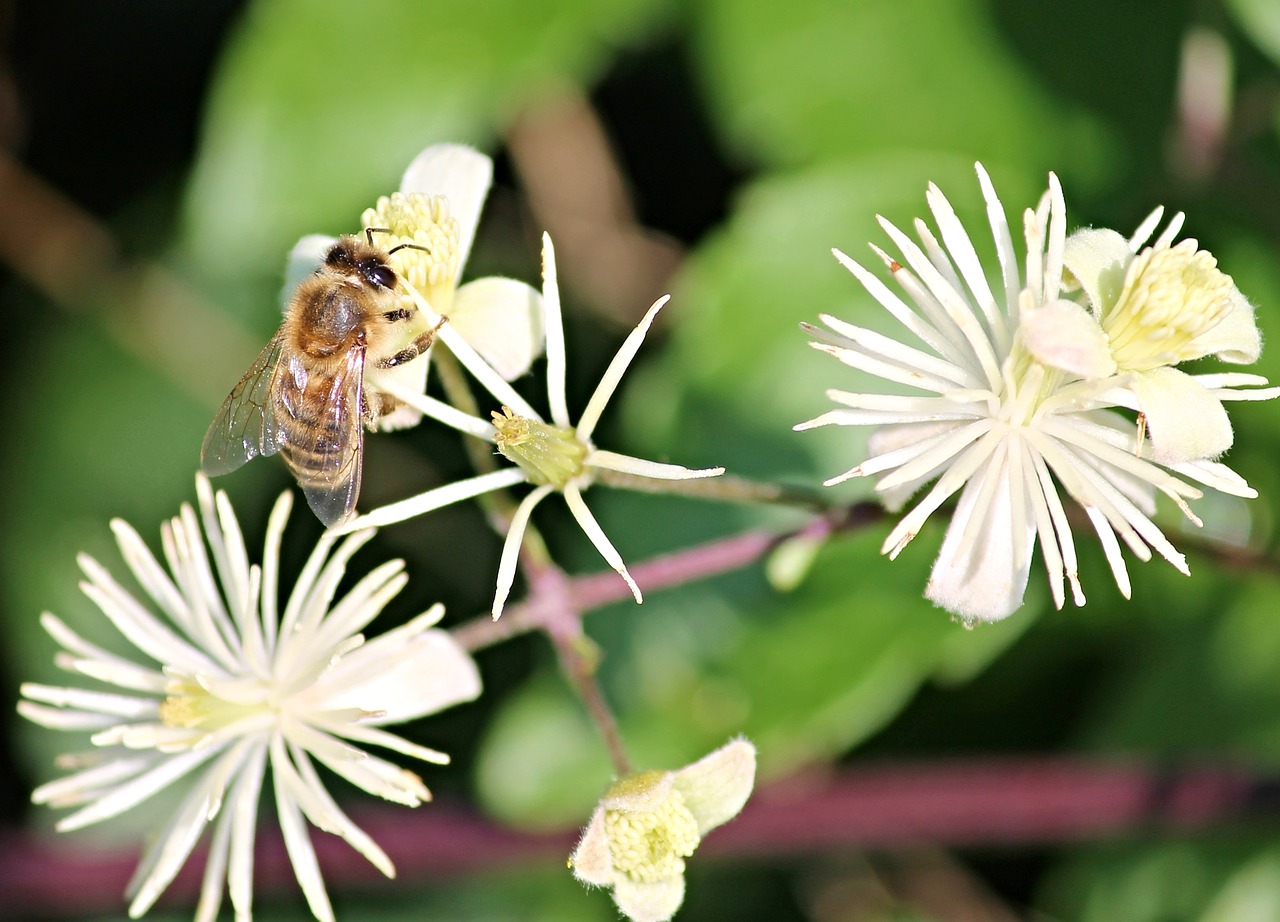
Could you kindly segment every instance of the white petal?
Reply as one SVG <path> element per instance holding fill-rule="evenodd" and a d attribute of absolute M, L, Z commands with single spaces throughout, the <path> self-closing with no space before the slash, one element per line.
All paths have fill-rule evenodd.
<path fill-rule="evenodd" d="M 756 768 L 756 749 L 750 742 L 744 739 L 736 739 L 702 759 L 674 773 L 673 786 L 681 793 L 685 805 L 697 821 L 699 834 L 703 835 L 737 815 L 747 800 L 753 788 Z"/>
<path fill-rule="evenodd" d="M 400 188 L 401 192 L 443 195 L 448 198 L 451 214 L 457 220 L 459 229 L 459 268 L 465 265 L 472 245 L 483 205 L 492 181 L 492 161 L 488 156 L 468 146 L 452 143 L 430 146 L 418 154 L 405 171 Z"/>
<path fill-rule="evenodd" d="M 1230 298 L 1231 308 L 1227 315 L 1216 325 L 1196 338 L 1195 345 L 1202 350 L 1201 354 L 1214 354 L 1221 360 L 1235 364 L 1251 364 L 1258 359 L 1261 349 L 1261 336 L 1257 325 L 1254 306 L 1233 286 Z"/>
<path fill-rule="evenodd" d="M 627 570 L 624 562 L 590 511 L 577 488 L 571 484 L 564 489 L 563 494 L 567 504 L 576 521 L 608 564 L 624 579 L 638 604 L 643 602 L 641 591 Z"/>
<path fill-rule="evenodd" d="M 648 479 L 667 480 L 682 480 L 706 478 L 722 475 L 726 469 L 720 467 L 705 469 L 691 469 L 678 465 L 645 460 L 612 452 L 596 449 L 591 452 L 583 462 L 585 466 L 603 468 Z"/>
<path fill-rule="evenodd" d="M 491 607 L 492 618 L 496 621 L 500 616 L 513 583 L 524 533 L 533 510 L 539 502 L 554 489 L 548 484 L 536 488 L 521 501 L 512 517 L 504 543 L 500 558 L 494 600 Z"/>
<path fill-rule="evenodd" d="M 437 336 L 459 361 L 500 404 L 511 408 L 519 415 L 540 420 L 539 415 L 525 399 L 495 370 L 490 366 L 457 330 L 453 329 L 451 324 L 446 323 L 439 328 Z M 441 316 L 414 286 L 402 278 L 401 283 L 427 321 L 434 324 L 439 322 Z"/>
<path fill-rule="evenodd" d="M 546 333 L 546 381 L 551 419 L 554 425 L 567 428 L 571 426 L 566 401 L 566 377 L 567 361 L 562 309 L 554 247 L 550 234 L 544 232 L 542 236 L 542 260 L 544 321 Z M 580 436 L 584 439 L 589 439 L 589 432 Z"/>
<path fill-rule="evenodd" d="M 251 914 L 255 839 L 256 835 L 258 806 L 265 773 L 267 746 L 265 740 L 258 740 L 240 777 L 229 796 L 226 808 L 232 824 L 227 887 L 238 920 Z"/>
<path fill-rule="evenodd" d="M 324 787 L 310 760 L 305 757 L 305 753 L 299 753 L 298 766 L 304 780 L 323 800 L 330 818 L 335 824 L 334 834 L 341 837 L 388 878 L 394 878 L 396 874 L 394 865 L 381 847 L 362 829 L 353 822 L 341 809 Z"/>
<path fill-rule="evenodd" d="M 353 530 L 370 529 L 406 520 L 463 500 L 525 482 L 526 476 L 521 469 L 513 467 L 501 469 L 449 484 L 401 501 L 384 506 L 356 518 L 338 527 L 335 534 L 344 534 Z"/>
<path fill-rule="evenodd" d="M 207 853 L 200 894 L 197 904 L 194 922 L 216 922 L 217 916 L 221 907 L 223 892 L 225 888 L 230 846 L 232 825 L 229 813 L 224 811 L 218 817 Z"/>
<path fill-rule="evenodd" d="M 996 621 L 1006 617 L 1022 605 L 1029 574 L 1034 528 L 1029 521 L 1016 530 L 1013 523 L 1011 490 L 1023 488 L 1021 484 L 1010 484 L 1003 465 L 993 464 L 964 488 L 924 593 L 928 599 L 967 620 Z M 984 483 L 992 483 L 995 489 L 983 490 Z"/>
<path fill-rule="evenodd" d="M 457 290 L 454 304 L 449 313 L 449 322 L 504 379 L 510 381 L 526 373 L 543 348 L 543 300 L 540 292 L 523 282 L 499 277 L 486 277 L 465 284 Z"/>
<path fill-rule="evenodd" d="M 1231 424 L 1221 401 L 1189 375 L 1175 368 L 1161 367 L 1134 376 L 1131 386 L 1147 419 L 1147 432 L 1152 445 L 1152 456 L 1157 462 L 1168 465 L 1190 461 L 1215 459 L 1231 446 L 1233 439 Z"/>
<path fill-rule="evenodd" d="M 139 697 L 75 688 L 48 686 L 32 683 L 24 683 L 20 688 L 21 695 L 31 700 L 59 707 L 69 707 L 92 712 L 113 715 L 119 718 L 155 718 L 158 713 L 158 702 L 155 698 Z"/>
<path fill-rule="evenodd" d="M 679 908 L 683 900 L 686 883 L 682 874 L 664 880 L 644 883 L 633 881 L 625 875 L 619 875 L 614 888 L 614 899 L 620 911 L 634 922 L 667 922 Z"/>
<path fill-rule="evenodd" d="M 402 402 L 404 406 L 410 407 L 417 413 L 428 416 L 450 427 L 484 440 L 494 441 L 494 426 L 485 420 L 460 410 L 451 405 L 423 393 L 397 376 L 385 376 L 378 379 L 378 389 Z M 410 366 L 399 366 L 389 371 L 395 371 Z"/>
<path fill-rule="evenodd" d="M 338 238 L 321 234 L 313 234 L 302 237 L 294 246 L 288 255 L 285 270 L 284 284 L 281 293 L 281 305 L 283 311 L 287 311 L 292 302 L 296 290 L 299 284 L 323 265 L 328 252 Z"/>
<path fill-rule="evenodd" d="M 604 824 L 604 807 L 597 807 L 583 833 L 581 840 L 571 856 L 570 861 L 574 876 L 586 883 L 601 886 L 613 885 L 618 876 L 613 866 L 607 833 Z"/>
<path fill-rule="evenodd" d="M 367 723 L 379 725 L 411 720 L 478 697 L 481 690 L 479 674 L 474 661 L 445 630 L 432 629 L 410 638 L 392 632 L 367 643 L 361 648 L 346 656 L 322 678 L 322 687 L 332 689 L 320 706 L 329 709 L 352 707 L 381 714 Z M 367 677 L 362 682 L 353 685 L 351 678 L 358 675 Z"/>
<path fill-rule="evenodd" d="M 322 922 L 334 922 L 334 914 L 325 890 L 315 853 L 297 801 L 286 783 L 279 766 L 281 759 L 275 754 L 278 750 L 283 759 L 283 750 L 273 746 L 272 764 L 274 785 L 278 817 L 286 849 L 298 881 L 313 915 Z"/>
<path fill-rule="evenodd" d="M 84 827 L 120 814 L 156 794 L 218 753 L 215 749 L 206 749 L 188 752 L 165 759 L 146 772 L 118 787 L 88 806 L 60 820 L 55 827 L 60 831 L 67 831 Z"/>
<path fill-rule="evenodd" d="M 658 313 L 670 299 L 670 295 L 664 295 L 651 306 L 634 330 L 630 333 L 608 366 L 582 414 L 576 428 L 576 433 L 580 439 L 589 440 L 604 409 L 626 370 L 645 339 L 647 333 Z"/>
<path fill-rule="evenodd" d="M 252 741 L 247 740 L 230 749 L 201 778 L 186 797 L 162 833 L 148 850 L 127 890 L 132 896 L 130 915 L 136 918 L 146 912 L 172 881 L 192 851 L 206 824 L 218 813 L 226 785 L 245 766 Z"/>
<path fill-rule="evenodd" d="M 158 762 L 159 758 L 153 752 L 142 756 L 116 756 L 70 775 L 45 783 L 34 790 L 31 796 L 32 803 L 61 807 L 74 806 L 97 798 L 103 792 L 114 787 L 120 782 L 139 775 Z"/>
<path fill-rule="evenodd" d="M 1083 377 L 1098 378 L 1107 377 L 1115 373 L 1116 365 L 1111 353 L 1108 339 L 1097 320 L 1084 308 L 1074 302 L 1059 300 L 1022 312 L 1020 330 L 1023 342 L 1034 357 L 1042 363 Z"/>
<path fill-rule="evenodd" d="M 1127 266 L 1133 255 L 1126 239 L 1113 230 L 1088 228 L 1075 231 L 1066 241 L 1063 259 L 1065 269 L 1072 274 L 1085 291 L 1095 316 L 1099 316 L 1114 303 L 1122 289 Z"/>

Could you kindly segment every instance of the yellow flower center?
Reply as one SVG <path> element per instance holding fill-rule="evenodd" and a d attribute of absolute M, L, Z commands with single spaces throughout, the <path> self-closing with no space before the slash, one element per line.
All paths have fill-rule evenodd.
<path fill-rule="evenodd" d="M 682 876 L 685 869 L 684 859 L 692 855 L 700 842 L 696 820 L 686 806 L 680 792 L 672 788 L 659 806 L 651 811 L 628 812 L 620 810 L 606 810 L 604 821 L 614 868 L 637 882 L 655 882 Z"/>
<path fill-rule="evenodd" d="M 233 702 L 215 695 L 191 678 L 183 677 L 172 680 L 165 689 L 169 696 L 159 705 L 159 715 L 161 722 L 170 727 L 210 732 L 229 725 L 247 716 L 261 712 L 268 706 L 264 700 L 241 702 Z"/>
<path fill-rule="evenodd" d="M 583 473 L 585 458 L 591 448 L 576 436 L 574 429 L 554 426 L 537 420 L 516 415 L 509 407 L 503 406 L 501 412 L 492 412 L 492 420 L 496 429 L 495 442 L 499 452 L 519 466 L 534 485 L 551 485 L 561 490 L 571 481 Z"/>
<path fill-rule="evenodd" d="M 393 268 L 428 300 L 437 313 L 446 314 L 451 307 L 459 270 L 459 230 L 457 222 L 450 213 L 446 196 L 396 192 L 379 198 L 375 207 L 365 210 L 361 218 L 363 227 L 387 229 L 385 233 L 373 233 L 374 244 L 387 252 L 404 244 L 411 244 L 390 255 Z M 402 293 L 406 308 L 413 308 L 413 302 Z"/>
<path fill-rule="evenodd" d="M 1186 240 L 1173 247 L 1149 248 L 1137 255 L 1128 267 L 1123 288 L 1113 307 L 1101 319 L 1109 338 L 1113 357 L 1121 370 L 1144 371 L 1198 357 L 1204 353 L 1192 344 L 1195 339 L 1221 322 L 1230 310 L 1233 280 L 1217 268 L 1216 260 L 1208 251 L 1197 250 L 1195 240 Z"/>

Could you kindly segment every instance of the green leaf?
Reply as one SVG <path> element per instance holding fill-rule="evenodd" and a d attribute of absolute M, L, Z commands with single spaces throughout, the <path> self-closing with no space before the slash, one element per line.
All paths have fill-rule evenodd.
<path fill-rule="evenodd" d="M 716 111 L 732 145 L 747 159 L 776 164 L 812 161 L 879 149 L 960 151 L 967 157 L 1043 164 L 1063 171 L 1066 161 L 1083 163 L 1098 150 L 1100 135 L 1096 126 L 1039 87 L 1008 44 L 998 35 L 988 3 L 926 0 L 863 0 L 854 4 L 814 0 L 751 4 L 749 16 L 736 0 L 707 0 L 696 23 L 699 56 Z"/>
<path fill-rule="evenodd" d="M 508 118 L 561 85 L 590 83 L 622 42 L 641 40 L 659 17 L 666 0 L 551 0 L 533 5 L 519 0 L 479 0 L 467 3 L 408 3 L 380 0 L 357 4 L 334 0 L 260 0 L 249 7 L 217 74 L 186 208 L 187 242 L 214 273 L 275 273 L 287 249 L 304 233 L 350 231 L 377 195 L 393 191 L 410 159 L 427 144 L 449 140 L 489 143 Z"/>
<path fill-rule="evenodd" d="M 1271 60 L 1273 64 L 1280 65 L 1280 8 L 1271 0 L 1227 0 L 1226 5 L 1233 14 L 1237 24 Z"/>

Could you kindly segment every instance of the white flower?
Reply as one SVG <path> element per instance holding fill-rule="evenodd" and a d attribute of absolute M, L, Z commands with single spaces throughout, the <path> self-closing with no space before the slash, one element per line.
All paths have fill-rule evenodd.
<path fill-rule="evenodd" d="M 130 810 L 183 778 L 189 790 L 147 851 L 129 887 L 131 917 L 145 913 L 182 867 L 208 823 L 214 827 L 196 919 L 209 922 L 217 916 L 225 880 L 238 920 L 251 919 L 254 836 L 259 797 L 268 763 L 285 846 L 311 910 L 322 921 L 333 917 L 304 820 L 341 837 L 389 877 L 395 872 L 386 854 L 343 813 L 319 780 L 315 760 L 369 793 L 412 807 L 430 798 L 419 776 L 358 747 L 371 744 L 429 762 L 446 763 L 449 758 L 378 728 L 409 720 L 476 697 L 481 690 L 476 666 L 446 632 L 432 628 L 443 612 L 439 606 L 366 644 L 360 632 L 406 584 L 402 561 L 387 562 L 364 577 L 336 605 L 333 598 L 352 554 L 372 536 L 371 530 L 351 536 L 335 550 L 330 535 L 319 540 L 279 616 L 277 609 L 280 549 L 292 495 L 284 493 L 271 512 L 261 567 L 251 564 L 230 502 L 198 474 L 199 516 L 188 506 L 161 529 L 167 572 L 132 528 L 118 519 L 112 524 L 122 555 L 153 607 L 129 594 L 97 561 L 82 555 L 83 590 L 142 658 L 119 656 L 85 641 L 51 613 L 41 623 L 61 646 L 57 665 L 111 687 L 107 690 L 23 684 L 19 713 L 52 730 L 89 731 L 94 749 L 62 760 L 77 770 L 34 791 L 34 802 L 77 809 L 58 823 L 60 831 L 81 828 Z"/>
<path fill-rule="evenodd" d="M 646 479 L 677 480 L 718 476 L 724 468 L 692 470 L 678 465 L 649 461 L 596 448 L 590 438 L 611 396 L 668 297 L 656 301 L 616 353 L 575 426 L 568 414 L 565 386 L 567 360 L 553 245 L 548 235 L 543 236 L 543 302 L 546 318 L 547 385 L 551 419 L 549 424 L 447 323 L 437 334 L 501 406 L 490 422 L 467 414 L 432 398 L 388 386 L 393 396 L 448 425 L 491 442 L 517 465 L 454 483 L 372 511 L 339 527 L 338 533 L 397 522 L 485 493 L 527 481 L 535 487 L 517 507 L 504 544 L 492 612 L 495 619 L 500 615 L 512 584 L 522 539 L 534 507 L 550 493 L 560 492 L 581 528 L 607 562 L 627 582 L 637 602 L 643 601 L 641 591 L 629 574 L 622 559 L 589 510 L 581 494 L 598 478 L 609 472 Z M 436 319 L 432 305 L 419 298 L 418 305 L 430 323 Z"/>
<path fill-rule="evenodd" d="M 622 779 L 611 787 L 600 802 L 569 862 L 577 878 L 585 883 L 613 888 L 613 897 L 620 911 L 635 922 L 661 922 L 671 918 L 683 901 L 685 860 L 692 855 L 706 833 L 736 816 L 746 802 L 754 784 L 756 753 L 751 743 L 740 739 L 677 771 L 648 771 Z"/>
<path fill-rule="evenodd" d="M 362 227 L 378 229 L 373 243 L 387 251 L 403 244 L 415 244 L 390 254 L 393 267 L 431 306 L 436 316 L 448 316 L 450 325 L 508 381 L 525 373 L 542 348 L 542 306 L 539 292 L 525 283 L 508 278 L 486 277 L 459 286 L 458 281 L 470 252 L 483 204 L 492 180 L 492 160 L 469 146 L 441 143 L 423 150 L 407 168 L 398 192 L 382 197 L 362 215 Z M 389 369 L 366 367 L 365 387 L 424 392 L 430 354 Z M 298 282 L 317 268 L 336 238 L 322 235 L 303 237 L 289 256 L 284 297 L 286 307 Z M 403 404 L 377 420 L 376 426 L 384 431 L 417 424 L 422 413 Z M 419 315 L 403 326 L 406 345 L 431 326 Z M 413 311 L 416 302 L 405 293 L 403 306 Z"/>
<path fill-rule="evenodd" d="M 1063 258 L 1069 281 L 1082 287 L 1090 311 L 1100 326 L 1056 338 L 1049 349 L 1033 350 L 1040 361 L 1061 367 L 1057 357 L 1088 339 L 1100 340 L 1111 357 L 1117 386 L 1123 389 L 1116 402 L 1143 413 L 1155 460 L 1167 464 L 1218 457 L 1232 445 L 1233 435 L 1223 400 L 1266 400 L 1280 394 L 1278 389 L 1250 389 L 1267 383 L 1264 377 L 1242 374 L 1190 375 L 1170 366 L 1212 354 L 1233 364 L 1252 364 L 1260 355 L 1261 339 L 1252 307 L 1208 251 L 1200 250 L 1194 238 L 1172 243 L 1184 221 L 1178 213 L 1153 245 L 1140 250 L 1160 222 L 1164 209 L 1156 209 L 1130 240 L 1107 228 L 1075 231 L 1066 241 Z"/>
<path fill-rule="evenodd" d="M 1025 212 L 1026 270 L 1020 269 L 1004 211 L 983 168 L 977 167 L 999 263 L 1002 290 L 992 292 L 971 240 L 942 193 L 932 185 L 927 197 L 941 236 L 941 244 L 922 221 L 915 222 L 920 246 L 882 218 L 880 222 L 902 254 L 903 263 L 876 249 L 915 307 L 903 301 L 867 270 L 837 250 L 836 257 L 921 345 L 921 349 L 826 315 L 822 319 L 835 335 L 808 326 L 817 349 L 916 394 L 827 392 L 841 406 L 795 428 L 804 429 L 827 424 L 879 426 L 870 441 L 871 457 L 828 484 L 856 476 L 877 476 L 876 490 L 887 506 L 896 510 L 929 481 L 937 481 L 890 533 L 882 549 L 893 558 L 914 538 L 930 514 L 952 495 L 961 493 L 925 595 L 967 621 L 1002 619 L 1021 605 L 1037 536 L 1057 607 L 1064 605 L 1066 577 L 1077 605 L 1083 604 L 1071 526 L 1058 492 L 1062 489 L 1083 508 L 1103 546 L 1119 589 L 1128 598 L 1130 587 L 1120 541 L 1143 561 L 1155 550 L 1185 574 L 1186 561 L 1152 521 L 1157 490 L 1167 496 L 1198 525 L 1186 502 L 1203 494 L 1187 478 L 1241 497 L 1257 495 L 1235 472 L 1203 457 L 1162 462 L 1139 437 L 1135 423 L 1112 408 L 1131 406 L 1099 322 L 1064 291 L 1065 205 L 1056 176 L 1036 210 Z"/>

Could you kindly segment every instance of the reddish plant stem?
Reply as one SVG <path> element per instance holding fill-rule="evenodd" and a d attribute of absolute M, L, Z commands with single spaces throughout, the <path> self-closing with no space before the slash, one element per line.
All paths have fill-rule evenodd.
<path fill-rule="evenodd" d="M 879 849 L 926 843 L 937 846 L 1042 846 L 1125 837 L 1187 835 L 1232 822 L 1273 822 L 1280 817 L 1280 778 L 1250 774 L 1234 766 L 1154 766 L 1140 763 L 1069 758 L 1010 758 L 892 763 L 796 776 L 758 791 L 737 819 L 711 834 L 698 856 L 780 858 L 852 849 Z M 382 806 L 355 813 L 352 818 L 384 848 L 398 868 L 398 886 L 475 874 L 489 876 L 505 867 L 564 858 L 579 833 L 576 828 L 541 834 L 519 833 L 449 804 L 437 804 L 412 812 Z M 137 858 L 137 848 L 93 850 L 73 847 L 76 840 L 12 833 L 0 838 L 0 906 L 15 917 L 37 911 L 43 919 L 105 913 L 123 906 L 123 891 Z M 372 887 L 384 878 L 337 837 L 318 835 L 314 840 L 326 882 L 334 893 Z M 265 903 L 277 894 L 300 906 L 301 899 L 277 830 L 263 829 L 256 852 L 256 892 Z M 161 904 L 190 906 L 198 895 L 203 858 L 199 855 L 186 866 Z"/>
<path fill-rule="evenodd" d="M 562 571 L 550 564 L 526 563 L 526 569 L 529 573 L 530 594 L 539 600 L 538 612 L 541 619 L 537 625 L 545 632 L 555 649 L 562 672 L 569 678 L 605 742 L 616 772 L 620 777 L 631 773 L 631 768 L 616 721 L 597 683 L 595 676 L 600 657 L 598 649 L 582 630 L 582 610 L 576 603 L 569 581 Z"/>
<path fill-rule="evenodd" d="M 759 529 L 652 558 L 629 567 L 631 575 L 646 593 L 734 571 L 760 560 L 782 542 L 795 537 L 821 537 L 839 532 L 856 530 L 880 519 L 884 514 L 878 505 L 861 503 L 846 509 L 816 517 L 800 528 L 782 533 Z M 540 595 L 531 576 L 529 597 L 520 603 L 507 606 L 502 618 L 495 622 L 487 615 L 479 616 L 454 628 L 451 633 L 463 648 L 473 652 L 542 627 L 556 616 L 553 610 L 564 600 Z M 585 613 L 612 603 L 630 599 L 630 590 L 613 570 L 605 570 L 585 576 L 568 578 L 566 590 L 572 609 Z"/>

